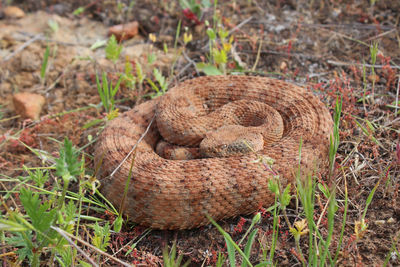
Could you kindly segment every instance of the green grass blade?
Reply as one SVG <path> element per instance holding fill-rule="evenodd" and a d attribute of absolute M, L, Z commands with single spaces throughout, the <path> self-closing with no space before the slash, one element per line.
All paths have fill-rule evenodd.
<path fill-rule="evenodd" d="M 40 76 L 42 80 L 45 78 L 46 71 L 47 69 L 48 61 L 50 50 L 49 44 L 48 46 L 47 44 L 43 59 L 43 62 L 41 68 Z"/>
<path fill-rule="evenodd" d="M 230 243 L 243 258 L 244 261 L 251 267 L 253 267 L 249 260 L 244 253 L 239 247 L 232 239 L 229 234 L 224 231 L 209 215 L 205 215 L 224 237 L 228 247 Z"/>
<path fill-rule="evenodd" d="M 253 245 L 255 237 L 258 231 L 258 229 L 255 229 L 249 236 L 249 238 L 247 242 L 245 247 L 244 252 L 247 258 L 251 257 L 250 256 L 251 249 Z M 244 260 L 241 266 L 244 267 L 248 266 L 247 265 L 247 264 Z"/>

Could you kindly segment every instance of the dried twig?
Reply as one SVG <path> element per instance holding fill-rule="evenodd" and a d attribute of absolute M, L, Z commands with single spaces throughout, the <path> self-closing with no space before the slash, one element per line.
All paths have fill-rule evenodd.
<path fill-rule="evenodd" d="M 59 233 L 65 239 L 75 248 L 76 248 L 78 252 L 82 254 L 92 265 L 98 267 L 99 265 L 94 262 L 93 259 L 91 259 L 89 255 L 88 255 L 79 247 L 69 238 L 66 232 L 65 232 L 61 229 L 57 227 L 51 226 L 51 228 Z"/>
<path fill-rule="evenodd" d="M 131 267 L 133 266 L 129 264 L 116 258 L 109 254 L 99 249 L 83 240 L 82 240 L 67 232 L 57 227 L 51 226 L 52 229 L 56 231 L 61 235 L 72 245 L 81 253 L 82 253 L 85 258 L 88 259 L 93 266 L 98 266 L 87 254 L 83 252 L 83 250 L 78 247 L 70 238 L 72 238 L 76 240 L 86 246 L 89 247 L 94 250 L 98 253 L 103 255 L 119 263 L 124 266 Z"/>
<path fill-rule="evenodd" d="M 43 35 L 41 33 L 36 35 L 27 41 L 19 47 L 12 53 L 8 55 L 4 58 L 2 62 L 6 62 L 22 51 L 27 47 L 34 42 L 43 38 Z"/>
<path fill-rule="evenodd" d="M 328 60 L 327 63 L 338 66 L 354 66 L 352 65 L 359 66 L 363 66 L 371 68 L 371 67 L 378 68 L 382 68 L 386 66 L 387 65 L 373 65 L 369 64 L 353 63 L 340 62 L 338 61 Z M 390 68 L 400 69 L 400 66 L 395 66 L 391 65 Z"/>
<path fill-rule="evenodd" d="M 129 152 L 125 157 L 115 169 L 110 175 L 109 177 L 112 177 L 118 170 L 122 165 L 130 156 L 136 148 L 139 143 L 141 142 L 148 132 L 151 126 L 155 119 L 155 115 L 154 115 L 150 122 L 145 131 L 138 140 Z"/>
<path fill-rule="evenodd" d="M 397 115 L 399 106 L 399 98 L 400 82 L 400 74 L 398 77 L 397 89 L 396 93 L 395 106 L 395 115 Z"/>

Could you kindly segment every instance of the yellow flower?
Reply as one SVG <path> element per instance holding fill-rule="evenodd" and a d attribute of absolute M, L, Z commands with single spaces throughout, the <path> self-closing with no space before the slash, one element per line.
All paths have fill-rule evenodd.
<path fill-rule="evenodd" d="M 151 33 L 149 34 L 149 38 L 152 42 L 156 42 L 156 38 L 157 39 L 155 34 Z"/>
<path fill-rule="evenodd" d="M 119 113 L 119 109 L 118 108 L 112 111 L 106 115 L 108 121 L 109 121 L 117 117 L 118 117 Z"/>
<path fill-rule="evenodd" d="M 307 227 L 307 223 L 306 219 L 304 219 L 300 221 L 296 221 L 293 228 L 290 228 L 290 231 L 294 237 L 297 241 L 299 240 L 301 236 L 307 234 L 309 231 L 309 229 L 305 227 Z"/>
<path fill-rule="evenodd" d="M 366 224 L 364 219 L 360 220 L 362 221 L 356 221 L 355 224 L 355 235 L 357 239 L 358 240 L 362 238 L 365 234 L 367 230 L 368 225 Z"/>
<path fill-rule="evenodd" d="M 183 36 L 184 42 L 185 44 L 189 43 L 192 39 L 193 37 L 191 33 L 189 35 L 186 31 Z"/>

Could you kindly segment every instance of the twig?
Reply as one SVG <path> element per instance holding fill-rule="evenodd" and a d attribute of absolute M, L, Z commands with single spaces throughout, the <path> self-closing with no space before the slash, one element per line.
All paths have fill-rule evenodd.
<path fill-rule="evenodd" d="M 98 267 L 99 265 L 94 262 L 89 256 L 68 237 L 66 232 L 65 232 L 61 229 L 57 227 L 51 226 L 52 229 L 56 231 L 68 241 L 72 246 L 76 248 L 78 252 L 79 252 L 89 261 L 92 266 L 94 266 Z"/>
<path fill-rule="evenodd" d="M 31 44 L 36 41 L 41 39 L 44 36 L 41 33 L 36 35 L 35 36 L 27 41 L 19 47 L 12 53 L 5 57 L 2 62 L 6 62 L 22 51 Z"/>
<path fill-rule="evenodd" d="M 232 34 L 232 33 L 240 28 L 251 21 L 253 18 L 251 15 L 250 17 L 246 19 L 233 28 L 229 31 L 229 35 Z"/>
<path fill-rule="evenodd" d="M 259 47 L 257 53 L 256 59 L 252 69 L 252 71 L 255 71 L 256 69 L 256 67 L 259 61 L 261 52 L 262 42 L 263 44 L 263 39 L 260 39 Z"/>
<path fill-rule="evenodd" d="M 398 77 L 397 89 L 396 93 L 395 106 L 395 114 L 396 116 L 398 111 L 399 105 L 399 98 L 400 82 L 400 74 Z"/>
<path fill-rule="evenodd" d="M 352 65 L 359 66 L 363 66 L 363 65 L 367 67 L 382 68 L 386 66 L 387 65 L 373 65 L 369 64 L 353 63 L 340 62 L 338 61 L 328 60 L 327 63 L 338 66 L 354 66 Z M 400 69 L 400 66 L 395 66 L 391 65 L 390 68 Z"/>
<path fill-rule="evenodd" d="M 142 140 L 145 136 L 149 130 L 155 118 L 155 114 L 147 127 L 145 131 L 138 140 L 129 152 L 125 157 L 115 169 L 110 175 L 109 177 L 112 177 L 118 170 L 122 165 L 130 156 L 136 148 L 137 146 Z"/>
<path fill-rule="evenodd" d="M 198 70 L 196 66 L 196 62 L 189 58 L 187 54 L 183 51 L 183 53 L 182 53 L 184 57 L 189 63 L 183 68 L 182 69 L 178 74 L 177 76 L 179 77 L 182 73 L 183 74 L 190 65 L 193 65 L 196 71 L 197 75 L 200 75 Z"/>
<path fill-rule="evenodd" d="M 395 31 L 398 31 L 396 30 L 398 29 L 394 28 L 390 30 L 382 33 L 378 35 L 372 37 L 366 40 L 367 41 L 371 41 L 382 37 L 391 33 Z"/>
<path fill-rule="evenodd" d="M 107 257 L 108 257 L 124 266 L 131 267 L 133 266 L 117 258 L 99 249 L 83 240 L 80 239 L 61 229 L 57 227 L 51 226 L 52 229 L 56 231 L 61 235 L 70 243 L 80 252 L 90 261 L 93 266 L 99 266 L 88 256 L 69 238 L 72 238 L 76 240 L 86 246 Z"/>
<path fill-rule="evenodd" d="M 64 75 L 70 70 L 70 66 L 75 60 L 75 58 L 73 58 L 62 72 L 56 79 L 45 91 L 46 93 L 53 89 L 59 82 Z"/>

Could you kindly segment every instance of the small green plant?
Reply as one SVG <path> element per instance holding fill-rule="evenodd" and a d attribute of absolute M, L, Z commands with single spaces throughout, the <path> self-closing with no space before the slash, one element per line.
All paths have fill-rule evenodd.
<path fill-rule="evenodd" d="M 299 149 L 299 168 L 296 177 L 297 189 L 297 193 L 304 209 L 306 219 L 297 226 L 295 230 L 291 231 L 294 235 L 297 249 L 301 256 L 301 261 L 303 266 L 325 266 L 328 261 L 330 265 L 334 265 L 337 260 L 342 243 L 347 212 L 347 186 L 345 183 L 345 204 L 341 232 L 335 256 L 333 259 L 329 249 L 332 243 L 332 239 L 334 226 L 334 216 L 338 209 L 336 198 L 336 189 L 334 184 L 331 188 L 318 184 L 319 189 L 327 199 L 327 202 L 321 213 L 317 222 L 314 221 L 315 208 L 314 208 L 317 183 L 312 175 L 307 175 L 305 179 L 301 177 L 300 164 L 302 144 L 301 139 Z M 342 101 L 337 98 L 335 108 L 333 133 L 330 138 L 329 159 L 329 178 L 333 177 L 335 159 L 339 144 L 339 125 L 342 107 Z M 305 234 L 308 232 L 309 236 L 309 243 L 308 256 L 307 261 L 302 255 L 298 241 L 299 233 Z M 319 229 L 323 214 L 327 214 L 327 233 L 325 239 L 322 235 Z M 306 225 L 308 225 L 308 231 L 304 230 Z"/>
<path fill-rule="evenodd" d="M 106 54 L 106 58 L 110 60 L 115 64 L 119 57 L 122 51 L 122 45 L 119 45 L 114 35 L 111 35 L 111 36 L 108 41 L 107 45 L 105 49 Z"/>
<path fill-rule="evenodd" d="M 48 62 L 50 51 L 50 46 L 48 45 L 47 44 L 46 49 L 43 58 L 43 60 L 41 68 L 40 75 L 42 83 L 43 84 L 45 84 L 45 78 L 47 70 Z"/>
<path fill-rule="evenodd" d="M 330 136 L 329 157 L 329 163 L 330 169 L 329 176 L 332 177 L 335 165 L 335 160 L 340 141 L 339 132 L 340 120 L 342 108 L 342 99 L 337 98 L 334 113 L 334 120 L 333 135 Z"/>
<path fill-rule="evenodd" d="M 166 246 L 163 250 L 163 259 L 164 267 L 180 267 L 180 266 L 184 267 L 189 266 L 190 262 L 190 260 L 189 260 L 182 265 L 181 264 L 183 257 L 183 255 L 179 255 L 177 259 L 176 256 L 176 252 L 177 254 L 176 247 L 176 242 L 174 242 L 170 252 L 168 252 L 168 246 Z"/>
<path fill-rule="evenodd" d="M 264 266 L 268 266 L 269 263 L 266 260 L 254 266 L 249 260 L 252 246 L 253 246 L 256 235 L 257 235 L 258 229 L 251 231 L 254 227 L 261 219 L 261 214 L 257 213 L 253 218 L 250 226 L 244 235 L 239 242 L 240 243 L 235 243 L 229 234 L 225 231 L 209 216 L 207 214 L 207 217 L 210 221 L 218 230 L 224 237 L 227 246 L 228 256 L 229 262 L 231 267 L 236 267 L 236 253 L 237 251 L 242 258 L 242 262 L 241 267 L 251 266 L 249 267 L 255 266 L 259 267 Z M 245 246 L 244 251 L 239 247 L 244 240 L 248 235 L 248 240 Z M 224 261 L 224 257 L 219 255 L 218 259 L 219 265 Z"/>
<path fill-rule="evenodd" d="M 103 226 L 101 226 L 96 222 L 93 226 L 94 231 L 94 235 L 92 237 L 92 244 L 96 247 L 102 251 L 106 251 L 106 249 L 110 244 L 110 226 L 108 222 Z M 98 262 L 100 262 L 100 256 L 102 255 L 98 255 Z"/>
<path fill-rule="evenodd" d="M 59 23 L 58 25 L 57 21 L 50 19 L 51 20 L 47 20 L 49 21 L 47 22 L 50 29 L 52 33 L 56 33 L 59 29 Z"/>
<path fill-rule="evenodd" d="M 77 16 L 81 14 L 85 11 L 85 8 L 83 7 L 79 7 L 73 11 L 73 15 Z"/>
<path fill-rule="evenodd" d="M 159 85 L 159 88 L 151 79 L 147 79 L 147 80 L 153 89 L 154 91 L 155 89 L 156 93 L 152 95 L 152 98 L 165 94 L 168 88 L 168 84 L 165 77 L 162 74 L 158 69 L 153 69 L 153 74 L 155 78 Z"/>
<path fill-rule="evenodd" d="M 5 238 L 7 243 L 17 248 L 17 253 L 20 260 L 28 259 L 31 266 L 40 266 L 40 257 L 43 253 L 47 253 L 45 247 L 54 247 L 50 251 L 50 258 L 53 259 L 58 255 L 63 259 L 67 254 L 60 254 L 67 242 L 51 227 L 56 224 L 60 225 L 65 231 L 72 232 L 76 213 L 76 207 L 74 202 L 70 201 L 65 205 L 65 197 L 69 182 L 81 173 L 81 163 L 78 159 L 79 152 L 73 147 L 71 142 L 66 138 L 63 145 L 60 149 L 60 156 L 56 161 L 56 174 L 61 177 L 64 185 L 61 191 L 61 194 L 56 194 L 49 198 L 41 198 L 42 194 L 38 191 L 34 191 L 29 187 L 20 186 L 19 191 L 19 197 L 26 213 L 26 217 L 16 211 L 8 211 L 8 219 L 0 219 L 0 230 L 10 232 L 10 236 Z M 39 169 L 31 171 L 24 167 L 28 174 L 27 179 L 21 178 L 26 181 L 34 181 L 35 187 L 43 191 L 43 185 L 48 179 L 48 174 Z M 56 195 L 61 195 L 57 200 Z"/>
<path fill-rule="evenodd" d="M 376 75 L 375 70 L 376 58 L 379 50 L 378 49 L 378 44 L 379 43 L 375 42 L 371 45 L 370 46 L 371 66 L 372 87 L 372 93 L 371 91 L 372 97 L 372 102 L 374 102 L 374 98 L 375 92 L 374 94 L 375 89 Z"/>
<path fill-rule="evenodd" d="M 96 73 L 96 80 L 98 92 L 100 96 L 103 106 L 104 107 L 107 114 L 111 114 L 114 110 L 115 100 L 115 96 L 119 89 L 123 76 L 121 75 L 118 80 L 115 86 L 113 87 L 112 83 L 108 81 L 107 75 L 104 71 L 102 74 L 102 82 L 101 84 L 98 76 Z"/>
<path fill-rule="evenodd" d="M 208 64 L 204 63 L 200 63 L 196 64 L 196 67 L 208 75 L 219 75 L 226 74 L 226 65 L 228 61 L 228 54 L 231 49 L 233 41 L 233 36 L 231 36 L 228 41 L 227 39 L 229 32 L 221 27 L 216 30 L 209 27 L 206 32 L 209 38 L 209 43 L 210 51 L 209 62 Z"/>

